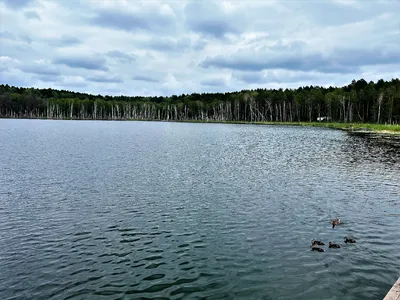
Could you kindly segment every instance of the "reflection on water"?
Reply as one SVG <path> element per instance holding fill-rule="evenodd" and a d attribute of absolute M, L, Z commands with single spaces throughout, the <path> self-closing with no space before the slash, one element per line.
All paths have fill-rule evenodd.
<path fill-rule="evenodd" d="M 348 133 L 346 140 L 341 149 L 344 152 L 351 158 L 351 162 L 367 161 L 373 163 L 375 162 L 399 165 L 400 163 L 400 136 L 396 135 L 375 134 L 367 133 L 369 134 L 359 133 Z"/>
<path fill-rule="evenodd" d="M 382 299 L 399 275 L 400 265 L 399 243 L 400 239 L 400 176 L 398 143 L 384 138 L 349 135 L 343 132 L 318 128 L 236 125 L 136 122 L 0 120 L 0 299 L 169 299 Z M 342 249 L 328 249 L 324 253 L 311 252 L 311 239 L 341 243 Z M 338 215 L 343 223 L 333 230 L 330 224 L 330 219 Z M 357 244 L 343 244 L 343 236 L 355 237 Z"/>

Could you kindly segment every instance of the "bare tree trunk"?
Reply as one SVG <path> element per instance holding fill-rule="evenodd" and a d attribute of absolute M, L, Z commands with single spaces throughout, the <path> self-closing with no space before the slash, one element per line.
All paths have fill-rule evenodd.
<path fill-rule="evenodd" d="M 348 105 L 348 114 L 349 122 L 351 123 L 353 119 L 353 104 L 349 102 Z"/>
<path fill-rule="evenodd" d="M 70 105 L 70 119 L 74 118 L 73 117 L 73 103 L 71 100 Z"/>
<path fill-rule="evenodd" d="M 381 93 L 377 101 L 378 103 L 378 110 L 377 123 L 381 122 L 380 121 L 381 107 L 381 106 L 383 98 L 383 93 Z"/>
<path fill-rule="evenodd" d="M 94 110 L 93 108 L 94 112 L 94 118 L 96 121 L 97 117 L 97 101 L 94 101 Z"/>
<path fill-rule="evenodd" d="M 343 122 L 346 122 L 347 121 L 346 110 L 346 100 L 345 96 L 342 96 L 340 102 L 342 106 L 342 110 L 341 108 L 342 114 L 341 114 L 343 117 Z"/>

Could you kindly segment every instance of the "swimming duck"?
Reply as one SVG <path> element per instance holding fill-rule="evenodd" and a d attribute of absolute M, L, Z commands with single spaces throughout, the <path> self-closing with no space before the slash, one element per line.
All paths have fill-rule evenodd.
<path fill-rule="evenodd" d="M 315 245 L 311 247 L 312 252 L 313 251 L 324 252 L 325 250 L 319 247 L 316 247 Z"/>
<path fill-rule="evenodd" d="M 329 242 L 329 248 L 340 248 L 342 247 L 338 244 L 333 243 Z"/>
<path fill-rule="evenodd" d="M 325 245 L 323 242 L 319 241 L 313 239 L 311 242 L 312 242 L 312 246 L 315 245 Z"/>
<path fill-rule="evenodd" d="M 335 228 L 335 226 L 340 224 L 340 219 L 338 218 L 333 219 L 331 220 L 332 228 Z"/>
<path fill-rule="evenodd" d="M 345 238 L 344 236 L 344 242 L 347 243 L 356 243 L 356 240 L 355 239 L 351 239 L 346 236 Z"/>

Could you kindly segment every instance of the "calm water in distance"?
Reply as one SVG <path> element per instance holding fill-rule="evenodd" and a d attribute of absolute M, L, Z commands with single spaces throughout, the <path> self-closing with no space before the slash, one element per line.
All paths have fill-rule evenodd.
<path fill-rule="evenodd" d="M 382 299 L 400 274 L 400 147 L 389 140 L 350 136 L 344 132 L 319 128 L 216 124 L 86 121 L 16 120 L 1 119 L 0 125 L 0 299 L 283 299 Z M 341 243 L 342 249 L 326 249 L 323 253 L 311 252 L 311 239 Z M 330 218 L 340 217 L 343 223 L 333 230 L 330 225 Z M 343 244 L 345 235 L 356 238 L 357 244 Z"/>

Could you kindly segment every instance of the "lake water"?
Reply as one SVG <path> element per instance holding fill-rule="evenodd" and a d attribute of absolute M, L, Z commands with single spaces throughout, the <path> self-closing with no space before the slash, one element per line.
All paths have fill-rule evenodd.
<path fill-rule="evenodd" d="M 400 274 L 400 145 L 381 138 L 370 139 L 328 129 L 298 127 L 146 122 L 17 120 L 1 119 L 0 124 L 0 298 L 5 299 L 319 299 L 382 299 Z M 310 251 L 311 239 L 336 242 L 343 246 L 339 249 L 327 249 L 322 253 Z M 329 219 L 340 216 L 343 224 L 332 230 Z M 357 244 L 343 244 L 345 235 L 356 238 Z"/>

